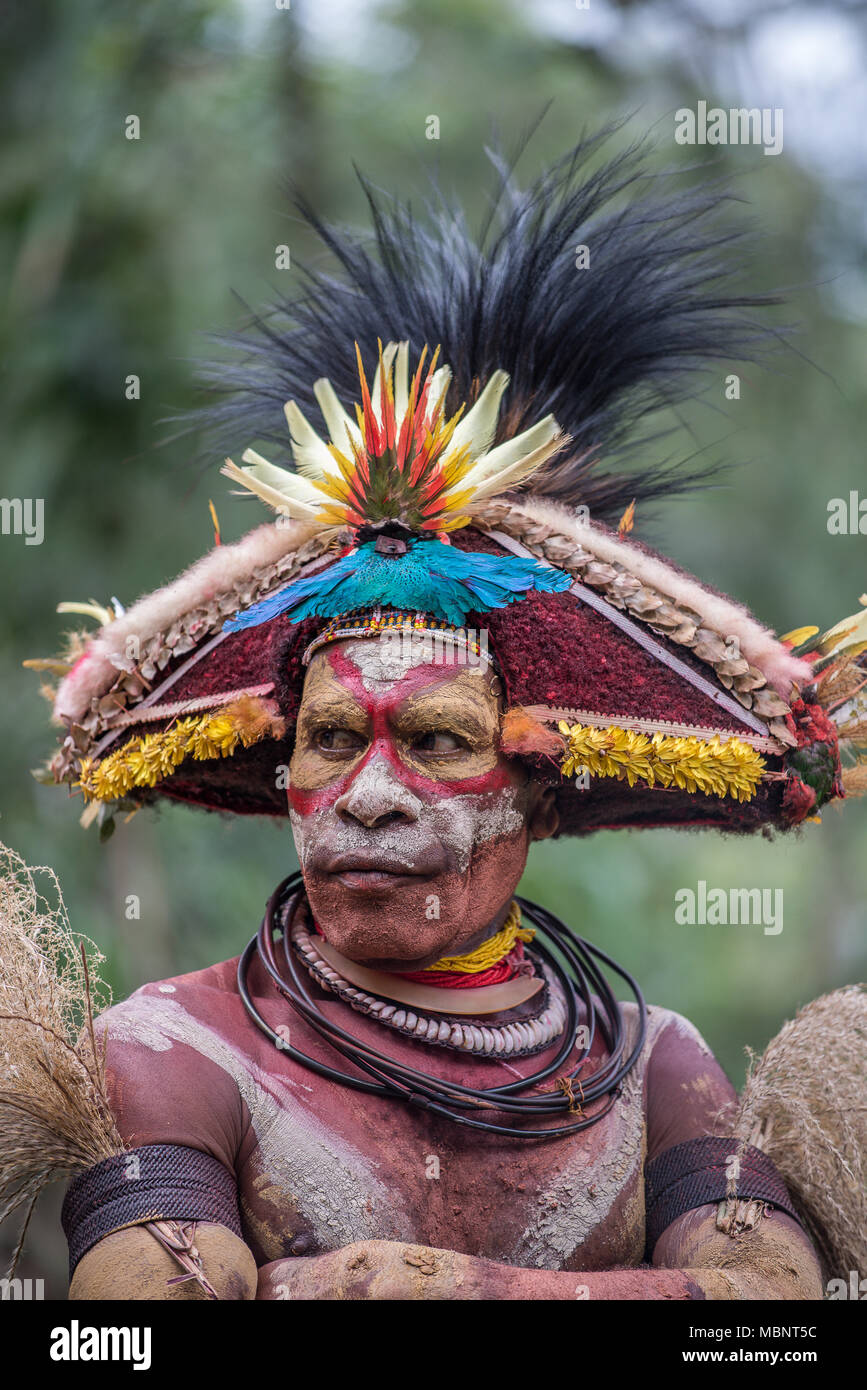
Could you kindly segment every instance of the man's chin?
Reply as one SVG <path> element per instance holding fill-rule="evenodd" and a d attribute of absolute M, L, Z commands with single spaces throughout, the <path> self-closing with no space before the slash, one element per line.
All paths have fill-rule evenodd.
<path fill-rule="evenodd" d="M 420 960 L 437 959 L 454 938 L 454 923 L 462 921 L 463 913 L 457 912 L 454 891 L 444 894 L 441 880 L 410 875 L 344 873 L 312 878 L 307 884 L 308 898 L 316 924 L 330 944 L 343 955 L 370 968 L 413 970 Z"/>

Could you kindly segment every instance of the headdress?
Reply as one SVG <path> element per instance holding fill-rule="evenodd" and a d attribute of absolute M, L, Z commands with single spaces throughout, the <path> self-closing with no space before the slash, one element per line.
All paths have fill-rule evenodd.
<path fill-rule="evenodd" d="M 745 610 L 629 536 L 634 507 L 697 481 L 667 468 L 614 469 L 641 444 L 637 426 L 659 406 L 689 392 L 696 370 L 711 358 L 755 351 L 761 331 L 738 312 L 749 301 L 727 290 L 726 233 L 709 227 L 717 196 L 635 196 L 641 173 L 633 151 L 588 174 L 589 141 L 522 193 L 504 180 L 496 216 L 476 243 L 455 208 L 424 227 L 365 185 L 373 217 L 374 247 L 300 209 L 341 264 L 341 275 L 312 274 L 305 292 L 251 325 L 242 364 L 222 371 L 225 396 L 212 415 L 233 449 L 240 430 L 272 451 L 278 402 L 289 428 L 291 466 L 278 466 L 250 447 L 223 471 L 279 514 L 235 544 L 218 546 L 177 580 L 124 611 L 96 610 L 101 622 L 59 685 L 54 713 L 66 729 L 50 775 L 80 788 L 99 817 L 164 797 L 237 812 L 285 814 L 285 776 L 306 663 L 321 644 L 350 634 L 445 643 L 458 660 L 492 660 L 506 692 L 501 745 L 557 784 L 562 831 L 576 833 L 617 826 L 712 825 L 741 831 L 796 824 L 865 779 L 855 760 L 865 737 L 867 612 L 818 637 L 815 627 L 779 639 Z M 575 242 L 592 246 L 592 269 L 575 268 Z"/>

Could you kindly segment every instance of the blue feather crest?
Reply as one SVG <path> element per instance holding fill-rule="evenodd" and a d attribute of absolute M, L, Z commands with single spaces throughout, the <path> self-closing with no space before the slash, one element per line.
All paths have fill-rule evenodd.
<path fill-rule="evenodd" d="M 296 581 L 224 623 L 224 631 L 235 632 L 259 625 L 287 612 L 294 624 L 310 616 L 333 617 L 352 610 L 379 605 L 428 613 L 459 627 L 470 612 L 486 612 L 526 598 L 531 591 L 550 592 L 566 590 L 573 582 L 568 574 L 549 565 L 526 558 L 465 551 L 439 541 L 409 541 L 404 555 L 381 555 L 373 541 L 364 542 L 323 571 Z"/>

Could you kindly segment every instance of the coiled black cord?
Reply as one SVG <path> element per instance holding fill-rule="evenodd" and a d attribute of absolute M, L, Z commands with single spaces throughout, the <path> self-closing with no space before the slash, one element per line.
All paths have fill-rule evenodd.
<path fill-rule="evenodd" d="M 531 1076 L 483 1091 L 444 1080 L 415 1069 L 371 1047 L 327 1018 L 310 992 L 308 975 L 290 947 L 288 927 L 303 895 L 302 875 L 297 872 L 283 881 L 269 900 L 261 927 L 245 948 L 238 965 L 238 990 L 250 1017 L 280 1050 L 306 1068 L 340 1084 L 421 1107 L 463 1125 L 512 1138 L 546 1139 L 580 1132 L 599 1121 L 614 1106 L 623 1080 L 641 1053 L 646 1034 L 646 1003 L 634 977 L 604 952 L 578 936 L 555 915 L 525 899 L 516 898 L 522 912 L 538 930 L 531 950 L 555 973 L 566 999 L 567 1019 L 562 1042 L 555 1057 Z M 367 1076 L 343 1072 L 295 1049 L 274 1031 L 255 1008 L 247 984 L 247 973 L 256 953 L 280 993 L 300 1016 L 343 1057 Z M 527 1119 L 576 1112 L 571 1083 L 576 1082 L 582 1106 L 607 1096 L 606 1104 L 591 1118 L 579 1111 L 580 1119 L 541 1129 L 518 1128 L 478 1117 L 477 1112 L 497 1112 Z M 638 1037 L 630 1053 L 625 1057 L 626 1033 L 621 1008 L 598 961 L 620 974 L 634 995 L 639 1011 Z M 607 1062 L 585 1079 L 577 1079 L 593 1045 L 598 1028 L 609 1054 Z M 589 1034 L 586 1045 L 569 1073 L 558 1073 L 572 1052 L 582 1003 Z M 523 1094 L 557 1072 L 558 1089 L 538 1095 Z M 278 965 L 274 945 L 275 932 L 282 936 L 284 976 Z"/>

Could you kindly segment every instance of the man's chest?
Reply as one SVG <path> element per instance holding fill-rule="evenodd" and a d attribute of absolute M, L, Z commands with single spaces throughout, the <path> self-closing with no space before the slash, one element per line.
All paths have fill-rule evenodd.
<path fill-rule="evenodd" d="M 450 1249 L 526 1267 L 587 1269 L 639 1263 L 644 1249 L 643 1165 L 645 1154 L 645 1130 L 640 1088 L 626 1088 L 610 1114 L 580 1134 L 545 1142 L 494 1137 L 415 1110 L 405 1105 L 326 1084 L 311 1076 L 304 1084 L 307 1095 L 272 1084 L 250 1111 L 255 1139 L 238 1174 L 244 1232 L 260 1264 L 287 1255 L 311 1255 L 367 1239 L 402 1240 Z"/>
<path fill-rule="evenodd" d="M 259 1264 L 288 1255 L 311 1255 L 365 1240 L 396 1240 L 431 1245 L 530 1268 L 587 1270 L 640 1263 L 644 1248 L 645 1069 L 648 1047 L 628 1074 L 609 1113 L 585 1131 L 553 1140 L 524 1140 L 488 1134 L 412 1106 L 339 1083 L 315 1069 L 341 1062 L 301 1021 L 291 1023 L 292 1057 L 255 1030 L 231 996 L 220 995 L 206 1011 L 156 993 L 139 993 L 112 1014 L 113 1047 L 133 1044 L 120 1072 L 126 1079 L 116 1098 L 136 1142 L 180 1142 L 205 1149 L 233 1168 L 237 1179 L 244 1234 Z M 386 1039 L 399 1061 L 482 1092 L 524 1076 L 529 1086 L 547 1059 L 472 1059 Z M 347 1022 L 374 1047 L 383 1045 L 383 1034 L 368 1019 L 351 1017 Z M 161 1079 L 159 1114 L 152 1114 L 153 1087 L 147 1081 L 155 1069 Z M 284 1026 L 286 1010 L 271 1004 L 273 1026 Z"/>

